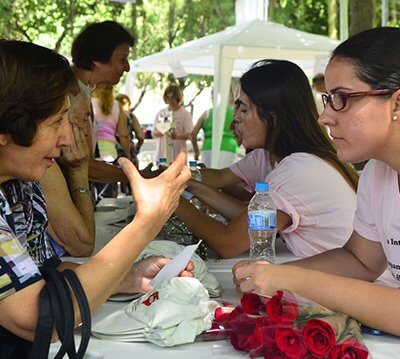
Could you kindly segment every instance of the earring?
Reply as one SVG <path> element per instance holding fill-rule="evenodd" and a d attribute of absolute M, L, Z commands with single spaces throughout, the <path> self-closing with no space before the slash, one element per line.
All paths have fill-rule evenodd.
<path fill-rule="evenodd" d="M 398 120 L 398 116 L 397 115 L 393 115 L 392 118 L 393 121 L 397 121 Z"/>

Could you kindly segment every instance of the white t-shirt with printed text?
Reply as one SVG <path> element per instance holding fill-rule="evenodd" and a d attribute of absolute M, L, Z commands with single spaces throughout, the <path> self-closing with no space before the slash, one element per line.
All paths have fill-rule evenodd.
<path fill-rule="evenodd" d="M 393 276 L 397 281 L 397 285 L 400 281 L 400 205 L 399 174 L 385 163 L 377 160 L 370 160 L 362 172 L 358 189 L 357 198 L 357 208 L 354 220 L 354 228 L 357 233 L 368 240 L 377 242 L 381 242 L 384 251 L 388 262 L 388 267 Z"/>

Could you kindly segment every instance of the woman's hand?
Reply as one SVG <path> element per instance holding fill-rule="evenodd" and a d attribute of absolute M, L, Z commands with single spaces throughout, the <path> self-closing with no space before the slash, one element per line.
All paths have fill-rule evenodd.
<path fill-rule="evenodd" d="M 152 288 L 149 283 L 159 272 L 163 267 L 171 261 L 171 259 L 160 256 L 145 259 L 135 263 L 134 264 L 131 269 L 126 276 L 124 280 L 117 289 L 117 293 L 139 293 L 137 292 L 145 293 L 151 290 Z M 194 264 L 191 262 L 189 262 L 184 271 L 180 272 L 180 276 L 185 277 L 193 277 L 192 271 L 194 268 Z"/>
<path fill-rule="evenodd" d="M 74 143 L 70 146 L 62 148 L 62 154 L 60 160 L 61 164 L 64 168 L 75 169 L 88 166 L 89 156 L 89 150 L 87 142 L 85 136 L 85 131 L 77 125 L 71 122 L 71 127 L 74 138 Z"/>
<path fill-rule="evenodd" d="M 258 261 L 244 260 L 246 261 L 241 261 L 234 265 L 232 269 L 233 276 L 233 281 L 237 290 L 244 292 L 251 292 L 253 291 L 265 295 L 270 295 L 275 293 L 279 289 L 276 285 L 276 283 L 280 283 L 279 278 L 286 266 L 274 265 L 266 261 Z"/>
<path fill-rule="evenodd" d="M 124 158 L 120 158 L 118 162 L 121 166 L 130 183 L 132 191 L 137 207 L 136 217 L 144 216 L 152 220 L 154 225 L 162 225 L 171 215 L 178 205 L 180 196 L 184 189 L 186 182 L 190 179 L 191 175 L 189 168 L 186 165 L 186 153 L 183 151 L 179 153 L 176 159 L 165 171 L 155 178 L 148 179 L 144 179 L 139 173 L 132 163 L 132 162 Z"/>

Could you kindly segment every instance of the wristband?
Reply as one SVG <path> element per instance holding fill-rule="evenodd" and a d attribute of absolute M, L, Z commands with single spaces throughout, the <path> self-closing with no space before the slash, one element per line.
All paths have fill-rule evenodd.
<path fill-rule="evenodd" d="M 79 193 L 88 195 L 92 201 L 92 203 L 94 203 L 94 199 L 92 191 L 88 188 L 82 186 L 77 188 L 73 190 L 72 189 L 72 193 L 79 192 Z"/>

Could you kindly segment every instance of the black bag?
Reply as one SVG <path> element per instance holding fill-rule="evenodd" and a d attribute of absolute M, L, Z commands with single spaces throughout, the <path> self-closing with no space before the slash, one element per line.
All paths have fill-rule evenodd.
<path fill-rule="evenodd" d="M 46 283 L 40 293 L 39 312 L 34 341 L 33 343 L 18 337 L 4 328 L 0 326 L 0 359 L 22 359 L 26 358 L 39 359 L 47 359 L 54 325 L 55 326 L 61 345 L 60 349 L 54 358 L 63 358 L 66 353 L 69 358 L 83 358 L 87 348 L 90 336 L 91 328 L 91 323 L 90 310 L 85 293 L 75 273 L 69 269 L 60 272 L 52 268 L 42 268 L 41 271 Z M 78 349 L 76 352 L 74 337 L 74 309 L 72 299 L 71 292 L 73 292 L 80 309 L 82 324 L 81 326 L 82 330 L 81 341 Z"/>

